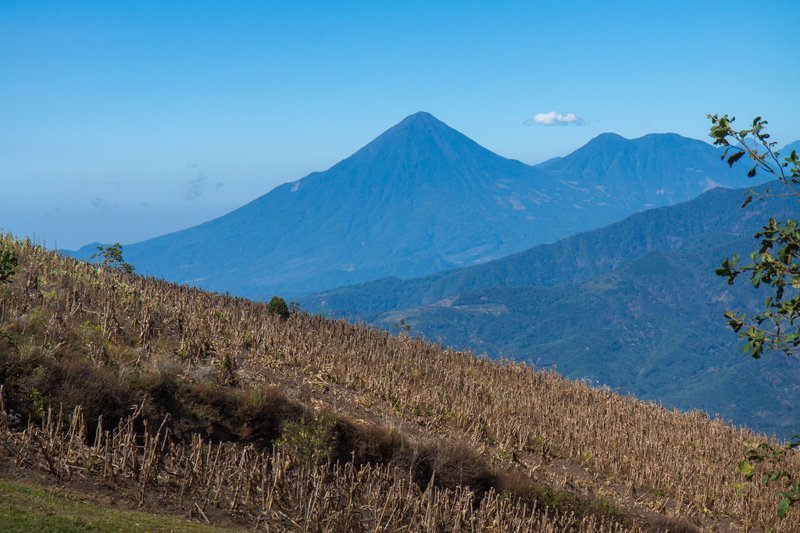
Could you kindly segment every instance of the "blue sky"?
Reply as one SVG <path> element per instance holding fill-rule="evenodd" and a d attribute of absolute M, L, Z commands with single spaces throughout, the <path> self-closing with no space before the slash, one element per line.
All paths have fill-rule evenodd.
<path fill-rule="evenodd" d="M 95 240 L 131 242 L 196 223 L 240 205 L 282 183 L 331 166 L 410 113 L 424 109 L 501 155 L 533 163 L 573 150 L 604 130 L 630 137 L 666 130 L 705 139 L 708 112 L 730 112 L 747 119 L 758 113 L 769 119 L 774 138 L 787 143 L 800 137 L 800 108 L 797 104 L 800 70 L 787 67 L 800 53 L 796 32 L 800 17 L 792 2 L 427 2 L 176 2 L 61 2 L 1 0 L 0 13 L 0 228 L 69 248 Z M 530 124 L 535 114 L 555 111 L 585 125 L 549 126 Z"/>

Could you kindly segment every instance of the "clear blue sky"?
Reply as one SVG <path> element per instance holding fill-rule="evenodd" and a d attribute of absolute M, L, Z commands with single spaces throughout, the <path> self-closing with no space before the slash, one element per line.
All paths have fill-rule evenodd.
<path fill-rule="evenodd" d="M 749 118 L 758 113 L 770 119 L 774 138 L 787 143 L 800 137 L 798 9 L 792 2 L 599 2 L 469 2 L 393 1 L 339 2 L 133 1 L 61 2 L 0 0 L 0 227 L 71 248 L 93 240 L 129 242 L 180 228 L 234 208 L 282 183 L 331 166 L 410 113 L 425 109 L 499 154 L 532 163 L 569 152 L 605 130 L 631 137 L 664 130 L 705 139 L 708 112 L 728 112 Z M 588 124 L 550 127 L 524 124 L 534 115 L 551 111 L 574 114 Z"/>

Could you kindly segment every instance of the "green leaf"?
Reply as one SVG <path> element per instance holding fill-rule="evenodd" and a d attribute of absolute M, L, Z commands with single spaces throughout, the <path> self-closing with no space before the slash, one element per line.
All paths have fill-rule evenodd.
<path fill-rule="evenodd" d="M 777 508 L 777 513 L 778 517 L 782 519 L 786 517 L 788 513 L 791 503 L 788 499 L 784 497 L 780 502 Z"/>
<path fill-rule="evenodd" d="M 741 159 L 745 152 L 743 151 L 739 151 L 728 157 L 727 162 L 729 166 L 730 167 L 731 167 L 740 159 Z"/>
<path fill-rule="evenodd" d="M 738 464 L 738 471 L 749 479 L 753 475 L 754 471 L 754 467 L 750 462 L 745 460 Z"/>

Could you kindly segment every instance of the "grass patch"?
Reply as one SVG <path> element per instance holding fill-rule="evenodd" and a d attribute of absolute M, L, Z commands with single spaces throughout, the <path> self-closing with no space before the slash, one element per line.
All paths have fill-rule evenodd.
<path fill-rule="evenodd" d="M 81 496 L 60 494 L 38 487 L 23 483 L 0 480 L 0 531 L 15 532 L 42 531 L 74 532 L 97 531 L 183 531 L 204 532 L 235 531 L 192 523 L 180 517 L 102 507 L 97 502 L 81 501 Z"/>

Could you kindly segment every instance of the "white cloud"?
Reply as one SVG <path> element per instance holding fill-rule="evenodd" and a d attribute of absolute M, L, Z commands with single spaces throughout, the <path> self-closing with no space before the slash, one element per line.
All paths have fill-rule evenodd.
<path fill-rule="evenodd" d="M 586 121 L 573 113 L 568 113 L 564 114 L 553 111 L 543 113 L 538 113 L 532 117 L 525 120 L 524 125 L 562 126 L 575 125 L 579 126 L 588 125 Z"/>

